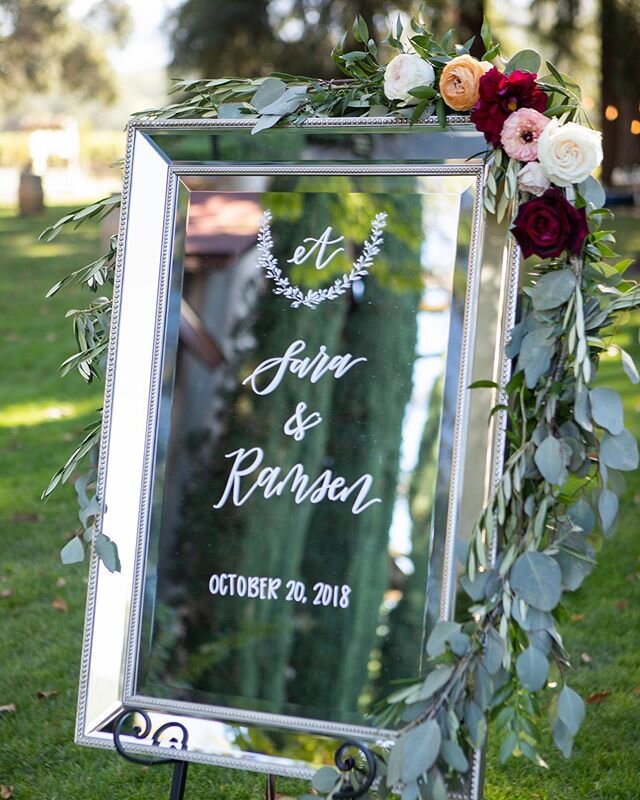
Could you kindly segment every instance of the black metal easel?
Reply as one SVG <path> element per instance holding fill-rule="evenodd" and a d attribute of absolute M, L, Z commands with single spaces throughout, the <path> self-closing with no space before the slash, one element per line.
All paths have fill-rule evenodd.
<path fill-rule="evenodd" d="M 363 796 L 371 786 L 376 776 L 376 763 L 374 754 L 359 741 L 350 740 L 343 743 L 336 752 L 335 757 L 336 766 L 343 774 L 343 784 L 339 791 L 333 794 L 334 800 L 355 800 Z M 113 733 L 114 744 L 117 751 L 122 757 L 133 763 L 148 766 L 154 766 L 162 764 L 174 764 L 169 800 L 184 800 L 188 765 L 186 760 L 171 758 L 147 758 L 126 751 L 121 740 L 123 725 L 127 718 L 133 715 L 139 715 L 145 722 L 145 728 L 135 726 L 130 734 L 139 740 L 147 739 L 151 733 L 152 726 L 150 716 L 142 709 L 130 708 L 122 711 L 115 721 Z M 151 741 L 153 746 L 160 747 L 160 736 L 168 730 L 175 729 L 180 735 L 169 739 L 169 748 L 183 750 L 188 750 L 188 731 L 182 723 L 172 721 L 161 725 L 153 734 Z M 276 775 L 267 774 L 264 800 L 276 800 Z M 364 764 L 360 765 L 350 753 L 354 750 L 358 751 L 364 758 Z"/>

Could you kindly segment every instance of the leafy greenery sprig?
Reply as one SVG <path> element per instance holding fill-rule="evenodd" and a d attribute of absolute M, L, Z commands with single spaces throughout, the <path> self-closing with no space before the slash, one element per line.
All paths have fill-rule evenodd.
<path fill-rule="evenodd" d="M 223 78 L 208 80 L 176 80 L 171 90 L 173 94 L 183 95 L 183 100 L 165 107 L 145 110 L 134 116 L 142 118 L 174 118 L 207 117 L 223 119 L 256 119 L 253 133 L 281 124 L 299 124 L 312 117 L 330 117 L 385 116 L 406 118 L 414 122 L 426 114 L 436 113 L 444 125 L 446 106 L 437 90 L 429 86 L 415 88 L 410 92 L 420 101 L 414 106 L 390 100 L 384 94 L 383 83 L 386 66 L 379 61 L 379 48 L 370 36 L 365 20 L 359 15 L 352 26 L 351 35 L 360 49 L 346 50 L 348 31 L 332 53 L 333 60 L 345 79 L 325 80 L 274 72 L 270 77 L 253 79 Z M 413 18 L 407 32 L 399 16 L 395 28 L 383 45 L 391 55 L 414 51 L 433 64 L 438 72 L 455 57 L 469 52 L 473 39 L 463 44 L 454 44 L 455 31 L 451 29 L 439 43 L 418 18 Z M 486 61 L 498 58 L 500 47 L 493 39 L 486 21 L 482 31 Z"/>
<path fill-rule="evenodd" d="M 540 766 L 542 699 L 547 706 L 555 745 L 568 757 L 585 712 L 583 701 L 566 682 L 570 667 L 558 626 L 563 592 L 576 590 L 595 566 L 595 554 L 614 528 L 624 472 L 638 467 L 638 445 L 624 426 L 620 396 L 596 383 L 599 357 L 612 348 L 611 333 L 620 313 L 640 306 L 640 288 L 623 278 L 631 260 L 616 260 L 614 232 L 605 227 L 611 214 L 603 207 L 604 193 L 593 177 L 562 189 L 567 204 L 584 211 L 588 234 L 577 252 L 567 249 L 530 267 L 518 325 L 513 329 L 507 355 L 513 360 L 513 376 L 505 387 L 481 380 L 474 387 L 496 389 L 502 399 L 494 410 L 508 416 L 507 449 L 502 477 L 474 525 L 461 586 L 472 602 L 464 622 L 441 621 L 430 633 L 426 646 L 427 665 L 421 679 L 390 696 L 381 724 L 397 723 L 401 734 L 392 751 L 377 750 L 381 778 L 374 793 L 383 798 L 399 790 L 403 800 L 446 800 L 448 787 L 470 770 L 470 750 L 483 746 L 490 719 L 500 740 L 500 759 L 522 755 Z M 413 122 L 435 111 L 444 124 L 447 110 L 438 85 L 415 87 L 408 94 L 418 102 L 388 99 L 384 93 L 385 69 L 362 18 L 357 18 L 351 32 L 361 49 L 345 52 L 346 37 L 332 54 L 345 79 L 330 81 L 280 74 L 255 80 L 231 78 L 178 82 L 174 88 L 184 99 L 168 107 L 139 114 L 145 117 L 207 117 L 255 119 L 254 132 L 283 123 L 297 124 L 312 116 L 401 116 Z M 101 300 L 72 314 L 79 351 L 64 363 L 63 370 L 77 369 L 86 381 L 101 373 L 110 311 L 109 301 Z M 518 179 L 522 164 L 498 146 L 488 149 L 484 208 L 501 219 L 532 200 Z M 400 22 L 385 44 L 392 54 L 416 53 L 433 65 L 437 78 L 452 58 L 467 54 L 472 42 L 455 46 L 452 32 L 438 43 L 418 18 L 405 33 Z M 546 117 L 586 124 L 577 83 L 546 62 L 547 73 L 536 78 L 536 86 L 547 95 Z M 540 72 L 541 60 L 532 50 L 523 50 L 505 63 L 486 21 L 481 31 L 486 60 L 500 63 L 504 74 Z M 92 291 L 112 281 L 116 247 L 113 242 L 109 254 L 54 286 L 52 293 L 70 282 L 84 282 Z M 118 205 L 114 197 L 68 215 L 44 234 L 51 239 L 64 226 L 107 213 Z M 66 480 L 98 439 L 94 428 L 52 480 L 45 494 Z M 86 539 L 98 504 L 90 492 L 92 472 L 76 483 Z M 313 788 L 330 799 L 351 779 L 325 766 L 316 775 Z M 110 570 L 119 568 L 112 542 L 100 540 L 95 545 Z M 634 384 L 640 379 L 630 356 L 618 347 L 624 370 Z M 84 550 L 81 539 L 66 545 L 63 560 L 79 560 Z"/>

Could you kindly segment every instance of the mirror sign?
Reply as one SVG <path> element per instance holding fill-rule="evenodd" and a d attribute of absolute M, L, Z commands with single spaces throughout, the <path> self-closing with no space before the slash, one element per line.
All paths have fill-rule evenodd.
<path fill-rule="evenodd" d="M 104 505 L 100 526 L 118 545 L 123 572 L 110 574 L 94 555 L 91 571 L 76 740 L 94 746 L 110 746 L 114 721 L 125 709 L 139 709 L 155 729 L 177 721 L 189 738 L 180 758 L 306 778 L 330 760 L 344 738 L 393 741 L 394 726 L 379 724 L 375 711 L 402 678 L 416 678 L 430 624 L 454 614 L 456 549 L 464 544 L 464 529 L 498 475 L 504 430 L 498 416 L 486 427 L 494 398 L 487 391 L 476 401 L 466 387 L 478 376 L 502 382 L 509 373 L 503 343 L 513 321 L 517 283 L 517 255 L 504 246 L 504 231 L 484 230 L 481 216 L 482 160 L 462 160 L 479 142 L 448 134 L 448 158 L 416 159 L 411 147 L 427 148 L 436 126 L 405 127 L 360 119 L 250 135 L 241 122 L 135 122 L 130 127 L 114 306 L 114 338 L 109 358 L 98 488 Z M 478 753 L 462 797 L 478 797 L 481 760 Z M 152 742 L 126 736 L 126 751 L 147 755 Z M 204 142 L 205 157 L 183 159 L 180 147 L 194 150 Z M 266 159 L 260 147 L 277 145 L 282 155 Z M 364 134 L 372 144 L 367 164 L 361 154 Z M 390 164 L 387 153 L 395 147 L 400 156 Z"/>

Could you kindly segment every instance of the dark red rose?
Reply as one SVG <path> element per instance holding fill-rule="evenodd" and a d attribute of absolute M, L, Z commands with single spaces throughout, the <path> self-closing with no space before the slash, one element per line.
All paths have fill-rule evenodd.
<path fill-rule="evenodd" d="M 576 255 L 580 254 L 585 239 L 589 232 L 584 208 L 577 209 L 567 200 L 561 190 L 553 187 L 546 190 L 540 197 L 531 199 L 521 205 L 511 230 L 522 251 L 525 258 L 535 254 L 542 258 L 558 257 L 566 250 Z"/>
<path fill-rule="evenodd" d="M 483 132 L 487 141 L 497 148 L 500 144 L 500 136 L 504 122 L 509 115 L 520 108 L 532 108 L 542 113 L 547 109 L 547 96 L 535 83 L 537 74 L 516 70 L 509 75 L 500 72 L 497 68 L 493 67 L 479 79 L 479 99 L 471 112 L 470 119 L 479 131 Z"/>

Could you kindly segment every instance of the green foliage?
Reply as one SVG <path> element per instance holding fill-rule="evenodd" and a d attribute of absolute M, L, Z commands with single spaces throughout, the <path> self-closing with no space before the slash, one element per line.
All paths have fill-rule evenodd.
<path fill-rule="evenodd" d="M 345 78 L 314 78 L 277 72 L 266 78 L 260 76 L 254 79 L 220 78 L 209 80 L 178 80 L 172 90 L 183 98 L 179 102 L 160 109 L 151 109 L 138 113 L 140 117 L 184 118 L 201 116 L 225 118 L 255 118 L 254 134 L 282 123 L 299 124 L 312 117 L 379 116 L 402 117 L 414 123 L 427 114 L 437 114 L 442 126 L 446 124 L 447 109 L 436 87 L 424 86 L 414 87 L 409 93 L 420 101 L 412 107 L 401 101 L 391 101 L 385 96 L 383 87 L 385 68 L 379 57 L 379 47 L 371 36 L 365 18 L 359 14 L 350 29 L 330 51 L 334 66 Z M 454 44 L 454 30 L 449 31 L 441 42 L 434 37 L 422 17 L 416 16 L 411 21 L 410 43 L 412 51 L 429 61 L 438 74 L 453 57 L 469 52 L 473 39 L 461 44 Z M 384 42 L 388 57 L 407 51 L 402 22 L 399 16 L 395 29 Z M 532 64 L 531 51 L 524 51 L 520 56 L 521 68 L 529 68 Z M 179 16 L 192 6 L 199 15 L 201 0 L 189 0 L 179 12 Z M 489 58 L 495 58 L 500 50 L 498 44 L 490 43 Z M 305 54 L 313 50 L 311 43 L 313 33 L 305 41 Z M 307 57 L 303 63 L 306 70 L 314 63 Z M 514 186 L 515 172 L 510 178 L 509 187 Z M 354 50 L 347 47 L 352 39 L 355 43 Z M 490 38 L 487 25 L 484 33 Z M 332 3 L 326 3 L 327 13 Z M 247 69 L 246 58 L 242 68 Z"/>
<path fill-rule="evenodd" d="M 17 101 L 25 94 L 64 90 L 87 99 L 97 97 L 110 102 L 115 98 L 113 74 L 105 54 L 108 47 L 127 38 L 129 23 L 129 10 L 127 4 L 118 0 L 102 0 L 80 21 L 69 13 L 70 0 L 1 0 L 0 7 L 3 23 L 0 39 L 0 86 L 3 102 L 6 106 Z"/>
<path fill-rule="evenodd" d="M 348 30 L 350 39 L 367 44 L 385 32 L 387 13 L 410 10 L 415 5 L 405 1 L 391 3 L 386 0 L 361 0 L 356 7 L 360 15 L 353 21 L 354 5 L 348 0 L 324 0 L 311 6 L 299 4 L 283 6 L 263 0 L 237 0 L 232 4 L 212 3 L 208 0 L 183 0 L 171 15 L 171 43 L 173 51 L 173 74 L 183 72 L 213 76 L 224 74 L 262 74 L 266 65 L 273 65 L 276 71 L 285 69 L 293 73 L 302 72 L 328 79 L 336 76 L 335 67 L 330 54 L 337 43 L 341 31 Z M 445 5 L 440 1 L 430 7 Z"/>

